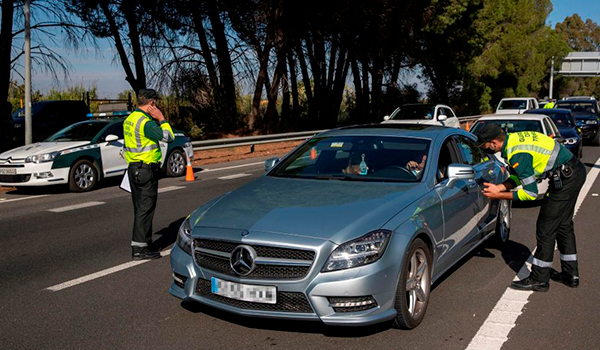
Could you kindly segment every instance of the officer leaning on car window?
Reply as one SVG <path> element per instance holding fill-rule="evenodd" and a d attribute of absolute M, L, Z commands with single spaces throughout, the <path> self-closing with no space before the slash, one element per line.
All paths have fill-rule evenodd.
<path fill-rule="evenodd" d="M 484 183 L 483 195 L 491 199 L 530 201 L 536 199 L 538 194 L 537 181 L 549 177 L 550 184 L 548 192 L 543 199 L 536 226 L 537 247 L 535 251 L 530 277 L 510 283 L 513 289 L 546 292 L 549 288 L 549 279 L 563 283 L 570 287 L 578 287 L 579 279 L 575 237 L 572 220 L 577 199 L 586 177 L 585 167 L 571 152 L 555 140 L 541 133 L 529 132 L 506 133 L 496 124 L 491 123 L 476 131 L 480 147 L 489 153 L 502 152 L 502 157 L 507 160 L 512 176 L 502 184 Z M 551 269 L 554 252 L 555 240 L 560 252 L 561 272 Z M 520 185 L 524 186 L 515 192 L 510 190 Z"/>
<path fill-rule="evenodd" d="M 161 152 L 159 141 L 170 142 L 174 141 L 174 135 L 171 127 L 160 110 L 155 106 L 158 95 L 154 89 L 141 89 L 138 94 L 138 108 L 126 118 L 123 125 L 125 145 L 125 158 L 128 163 L 128 173 L 134 209 L 134 222 L 131 246 L 132 250 L 132 256 L 134 260 L 157 259 L 162 256 L 152 244 L 152 223 L 157 200 Z"/>

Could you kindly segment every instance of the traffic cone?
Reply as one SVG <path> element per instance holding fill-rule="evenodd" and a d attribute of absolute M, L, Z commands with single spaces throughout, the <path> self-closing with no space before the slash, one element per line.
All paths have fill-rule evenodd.
<path fill-rule="evenodd" d="M 186 154 L 187 163 L 186 170 L 186 176 L 185 181 L 188 182 L 194 181 L 194 174 L 192 166 L 190 157 Z"/>

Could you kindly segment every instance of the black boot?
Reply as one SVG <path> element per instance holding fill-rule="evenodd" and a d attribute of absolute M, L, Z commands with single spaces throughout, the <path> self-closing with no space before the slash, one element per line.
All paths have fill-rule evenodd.
<path fill-rule="evenodd" d="M 512 282 L 510 286 L 512 289 L 529 291 L 546 292 L 549 290 L 549 282 L 541 282 L 537 281 L 530 277 L 528 277 L 520 281 Z"/>
<path fill-rule="evenodd" d="M 579 277 L 566 274 L 552 269 L 551 272 L 550 277 L 553 281 L 565 284 L 567 286 L 573 288 L 575 288 L 579 286 Z"/>
<path fill-rule="evenodd" d="M 146 260 L 157 259 L 161 258 L 161 254 L 159 252 L 150 250 L 148 247 L 132 247 L 132 259 L 135 260 Z"/>

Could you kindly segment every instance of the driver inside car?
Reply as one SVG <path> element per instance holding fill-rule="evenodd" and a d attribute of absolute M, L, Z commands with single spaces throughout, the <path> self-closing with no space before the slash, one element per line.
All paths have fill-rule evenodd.
<path fill-rule="evenodd" d="M 421 158 L 419 162 L 419 159 L 410 161 L 406 164 L 406 168 L 416 177 L 419 177 L 421 173 L 425 167 L 427 157 L 424 153 Z"/>

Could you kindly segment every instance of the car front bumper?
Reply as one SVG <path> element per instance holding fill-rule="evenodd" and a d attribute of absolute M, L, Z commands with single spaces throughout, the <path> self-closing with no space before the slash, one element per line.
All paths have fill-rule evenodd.
<path fill-rule="evenodd" d="M 586 139 L 591 139 L 595 138 L 598 133 L 599 129 L 599 125 L 595 124 L 586 124 L 582 125 L 579 125 L 579 129 L 580 127 L 581 129 L 582 138 L 588 140 Z"/>
<path fill-rule="evenodd" d="M 0 186 L 6 186 L 10 187 L 15 186 L 19 187 L 22 186 L 45 186 L 55 184 L 63 184 L 68 183 L 69 172 L 70 168 L 62 168 L 52 169 L 52 162 L 48 162 L 39 164 L 31 163 L 0 164 Z"/>
<path fill-rule="evenodd" d="M 319 320 L 328 325 L 362 326 L 376 323 L 391 319 L 396 316 L 395 303 L 396 287 L 402 259 L 403 249 L 409 242 L 409 236 L 394 234 L 386 252 L 378 262 L 360 267 L 330 272 L 320 272 L 330 253 L 337 245 L 327 241 L 317 248 L 317 254 L 307 276 L 298 280 L 263 280 L 242 278 L 216 272 L 200 267 L 194 258 L 175 245 L 171 253 L 171 264 L 174 277 L 180 281 L 173 280 L 169 292 L 176 297 L 188 301 L 195 301 L 222 310 L 245 316 L 300 320 Z M 253 285 L 276 286 L 279 299 L 280 293 L 301 294 L 308 301 L 309 309 L 302 312 L 279 311 L 268 310 L 257 303 L 244 304 L 224 297 L 215 298 L 199 287 L 210 282 L 212 276 L 227 281 Z M 371 297 L 376 301 L 376 306 L 365 310 L 357 311 L 337 311 L 331 306 L 329 298 L 340 298 Z"/>

